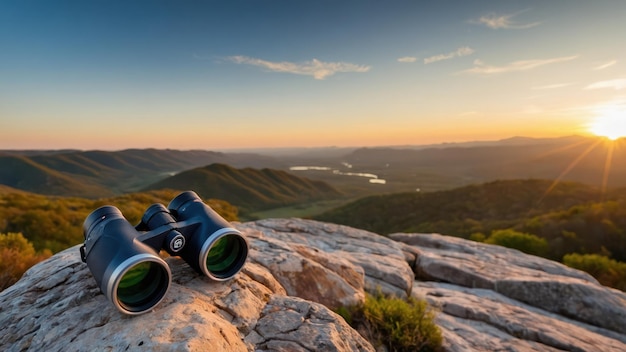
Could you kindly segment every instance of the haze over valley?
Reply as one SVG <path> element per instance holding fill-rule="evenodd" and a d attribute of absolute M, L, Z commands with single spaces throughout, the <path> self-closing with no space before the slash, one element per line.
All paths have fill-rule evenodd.
<path fill-rule="evenodd" d="M 288 153 L 285 149 L 266 150 L 261 153 L 243 152 L 184 151 L 176 150 L 139 149 L 116 151 L 0 151 L 0 183 L 15 188 L 44 194 L 75 196 L 91 198 L 115 195 L 144 189 L 163 188 L 167 178 L 180 178 L 179 173 L 214 164 L 225 164 L 235 168 L 245 168 L 281 170 L 297 177 L 326 182 L 346 196 L 355 197 L 378 193 L 411 192 L 426 192 L 501 179 L 543 179 L 577 181 L 604 189 L 626 186 L 626 166 L 620 160 L 626 160 L 624 140 L 610 141 L 595 137 L 569 136 L 571 137 L 537 139 L 518 137 L 497 141 L 419 146 L 315 149 L 294 150 Z M 205 183 L 210 184 L 212 180 L 207 177 Z"/>

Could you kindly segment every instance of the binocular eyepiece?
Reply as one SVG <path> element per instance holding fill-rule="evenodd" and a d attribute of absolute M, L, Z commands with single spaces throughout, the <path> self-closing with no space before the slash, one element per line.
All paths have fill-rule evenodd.
<path fill-rule="evenodd" d="M 214 280 L 223 281 L 230 279 L 242 269 L 248 255 L 248 243 L 241 233 L 201 200 L 192 190 L 180 194 L 171 201 L 167 208 L 161 204 L 153 204 L 145 212 L 140 223 L 136 226 L 132 226 L 115 206 L 103 206 L 93 211 L 86 219 L 83 226 L 85 240 L 84 245 L 80 247 L 81 259 L 86 263 L 105 297 L 122 313 L 134 315 L 147 312 L 162 301 L 171 283 L 171 272 L 169 266 L 159 255 L 159 250 L 165 250 L 171 255 L 179 256 L 198 272 Z"/>

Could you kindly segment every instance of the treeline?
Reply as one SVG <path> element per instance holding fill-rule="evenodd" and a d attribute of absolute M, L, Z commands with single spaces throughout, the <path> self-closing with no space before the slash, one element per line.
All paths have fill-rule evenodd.
<path fill-rule="evenodd" d="M 380 195 L 363 198 L 315 217 L 320 220 L 334 222 L 368 230 L 382 234 L 389 234 L 395 232 L 435 232 L 468 238 L 472 233 L 480 232 L 488 233 L 494 230 L 512 227 L 530 218 L 568 209 L 575 206 L 597 202 L 602 198 L 601 192 L 593 187 L 577 183 L 564 182 L 552 187 L 552 181 L 542 180 L 513 180 L 511 181 L 498 181 L 477 185 L 472 185 L 445 191 L 431 192 L 417 192 Z"/>
<path fill-rule="evenodd" d="M 168 204 L 180 191 L 163 190 L 123 195 L 118 197 L 93 200 L 78 198 L 47 196 L 0 188 L 0 290 L 11 285 L 33 264 L 48 257 L 52 254 L 83 242 L 82 224 L 90 212 L 103 205 L 113 205 L 119 208 L 129 222 L 134 225 L 138 223 L 147 207 L 154 203 Z M 238 219 L 238 209 L 224 201 L 211 199 L 206 201 L 215 211 L 231 222 Z"/>
<path fill-rule="evenodd" d="M 452 190 L 428 193 L 408 193 L 368 197 L 315 217 L 319 220 L 334 222 L 385 234 L 397 232 L 439 233 L 504 245 L 568 264 L 591 273 L 603 283 L 610 286 L 626 288 L 626 270 L 620 269 L 626 260 L 626 188 L 603 192 L 599 189 L 581 184 L 569 182 L 556 183 L 548 180 L 513 180 L 492 182 L 480 185 L 473 185 Z M 505 230 L 534 237 L 528 238 L 505 236 L 505 240 L 497 238 Z M 570 256 L 573 254 L 587 256 L 584 260 Z M 531 244 L 540 250 L 529 249 Z M 521 248 L 514 243 L 524 243 Z M 539 245 L 534 238 L 542 241 Z M 592 265 L 589 261 L 598 261 Z M 594 266 L 601 269 L 589 269 Z"/>

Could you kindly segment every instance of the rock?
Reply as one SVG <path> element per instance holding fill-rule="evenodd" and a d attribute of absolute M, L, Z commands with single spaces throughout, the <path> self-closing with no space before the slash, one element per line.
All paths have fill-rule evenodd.
<path fill-rule="evenodd" d="M 19 282 L 0 293 L 0 351 L 90 351 L 97 350 L 120 351 L 300 351 L 374 351 L 371 345 L 336 314 L 324 305 L 285 295 L 285 289 L 266 268 L 257 264 L 253 257 L 235 278 L 226 282 L 215 282 L 198 274 L 179 258 L 171 257 L 165 259 L 172 271 L 173 282 L 164 300 L 150 312 L 137 316 L 127 316 L 117 311 L 100 292 L 86 265 L 80 261 L 78 245 L 57 254 L 47 260 L 32 267 Z M 340 268 L 342 261 L 333 264 Z"/>
<path fill-rule="evenodd" d="M 300 297 L 323 304 L 333 309 L 343 306 L 362 303 L 365 297 L 363 289 L 364 283 L 364 277 L 363 270 L 342 258 L 330 255 L 314 248 L 309 248 L 302 245 L 292 245 L 256 234 L 259 237 L 250 237 L 252 242 L 250 259 L 263 266 L 269 270 L 289 295 Z"/>
<path fill-rule="evenodd" d="M 596 284 L 598 283 L 591 275 L 568 267 L 559 263 L 535 256 L 525 254 L 517 250 L 494 245 L 486 244 L 438 234 L 415 234 L 398 233 L 389 235 L 389 238 L 409 245 L 402 250 L 413 254 L 418 262 L 414 268 L 418 273 L 426 278 L 431 274 L 435 280 L 438 271 L 444 272 L 449 271 L 459 276 L 457 280 L 461 279 L 466 281 L 465 285 L 487 288 L 494 288 L 495 282 L 500 279 L 521 276 L 527 276 L 536 277 L 545 274 L 575 278 Z"/>
<path fill-rule="evenodd" d="M 626 351 L 626 293 L 603 286 L 587 274 L 558 263 L 510 249 L 436 234 L 393 234 L 389 237 L 406 244 L 403 250 L 415 255 L 414 269 L 417 279 L 430 282 L 415 282 L 413 294 L 425 298 L 443 309 L 438 321 L 443 330 L 450 351 L 462 350 L 452 346 L 465 346 L 471 350 L 491 350 L 496 346 L 515 346 L 509 349 L 543 351 L 552 348 L 559 350 L 600 351 Z M 468 339 L 474 334 L 480 334 L 482 339 Z"/>
<path fill-rule="evenodd" d="M 401 244 L 373 233 L 344 226 L 302 219 L 268 219 L 241 224 L 237 227 L 246 233 L 251 240 L 252 247 L 267 253 L 251 256 L 265 267 L 287 265 L 285 274 L 272 271 L 281 283 L 291 282 L 285 286 L 289 294 L 296 293 L 296 286 L 306 284 L 299 278 L 307 273 L 296 273 L 301 269 L 296 262 L 307 262 L 314 253 L 320 253 L 317 259 L 323 268 L 333 262 L 339 263 L 342 269 L 332 268 L 327 269 L 337 272 L 339 276 L 343 275 L 347 285 L 357 288 L 364 286 L 366 290 L 373 292 L 379 289 L 384 293 L 406 298 L 411 292 L 414 275 L 405 257 Z M 278 257 L 274 254 L 268 255 L 276 246 L 282 246 L 281 251 L 285 251 L 285 258 Z M 317 290 L 323 291 L 336 289 L 332 282 Z M 345 298 L 344 302 L 360 302 L 361 296 L 354 299 Z M 357 283 L 360 279 L 361 271 L 364 276 L 364 284 Z M 286 257 L 292 257 L 287 264 L 285 261 Z"/>
<path fill-rule="evenodd" d="M 312 302 L 285 296 L 273 296 L 264 309 L 255 329 L 259 336 L 263 338 L 265 342 L 257 343 L 256 350 L 289 351 L 373 351 L 371 345 L 349 327 L 343 324 L 337 324 L 337 315 L 333 313 L 323 306 Z M 348 329 L 350 333 L 346 333 Z"/>
<path fill-rule="evenodd" d="M 504 248 L 438 235 L 395 234 L 389 238 L 349 227 L 301 219 L 270 219 L 233 225 L 246 234 L 251 246 L 248 263 L 236 277 L 226 282 L 215 282 L 198 274 L 177 257 L 166 258 L 174 279 L 165 299 L 150 312 L 137 316 L 127 316 L 117 311 L 100 292 L 86 265 L 80 261 L 78 247 L 70 248 L 31 268 L 18 283 L 0 293 L 0 351 L 109 351 L 374 351 L 373 346 L 332 310 L 338 307 L 363 302 L 366 292 L 381 291 L 403 297 L 410 295 L 426 299 L 439 310 L 436 320 L 444 335 L 444 351 L 522 350 L 527 351 L 626 351 L 624 315 L 626 300 L 624 293 L 601 286 L 589 275 L 553 262 Z"/>
<path fill-rule="evenodd" d="M 624 351 L 626 344 L 619 340 L 623 336 L 572 320 L 552 314 L 511 299 L 490 290 L 466 288 L 443 283 L 416 283 L 413 293 L 416 297 L 425 298 L 434 306 L 441 310 L 436 322 L 443 329 L 448 341 L 448 351 L 480 350 L 489 351 L 493 350 L 564 351 Z M 449 342 L 458 341 L 454 344 Z"/>

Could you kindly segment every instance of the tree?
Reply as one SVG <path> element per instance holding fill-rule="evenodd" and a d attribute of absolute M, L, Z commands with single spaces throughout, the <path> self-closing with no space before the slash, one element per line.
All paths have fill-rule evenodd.
<path fill-rule="evenodd" d="M 10 286 L 19 280 L 26 270 L 35 264 L 51 256 L 52 253 L 47 249 L 39 253 L 35 252 L 33 245 L 20 233 L 0 233 L 0 291 Z"/>

